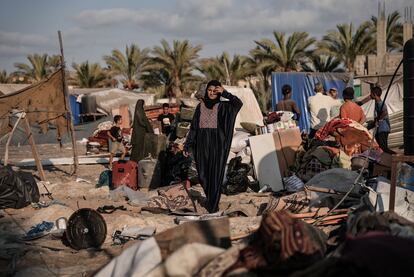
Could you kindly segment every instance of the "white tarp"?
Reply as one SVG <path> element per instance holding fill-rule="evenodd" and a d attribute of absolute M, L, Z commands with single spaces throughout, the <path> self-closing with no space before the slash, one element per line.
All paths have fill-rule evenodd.
<path fill-rule="evenodd" d="M 263 126 L 263 116 L 256 98 L 253 92 L 250 88 L 244 88 L 232 86 L 224 86 L 225 89 L 234 95 L 240 98 L 243 103 L 243 106 L 240 111 L 236 119 L 235 128 L 242 128 L 240 124 L 242 122 L 248 122 L 255 123 L 258 125 Z"/>
<path fill-rule="evenodd" d="M 122 105 L 129 105 L 129 110 L 132 117 L 134 111 L 137 100 L 142 99 L 145 101 L 145 106 L 154 105 L 154 95 L 150 94 L 134 92 L 113 88 L 115 89 L 108 89 L 104 90 L 95 92 L 88 94 L 96 97 L 96 103 L 98 108 L 102 110 L 110 116 L 112 109 L 118 108 Z"/>
<path fill-rule="evenodd" d="M 393 148 L 397 148 L 403 145 L 403 85 L 401 81 L 398 81 L 391 86 L 390 90 L 385 103 L 387 107 L 388 112 L 390 116 L 391 132 L 388 141 L 389 147 Z M 375 102 L 373 100 L 364 104 L 362 107 L 367 118 L 369 120 L 373 119 L 374 117 Z M 383 92 L 381 98 L 384 99 L 388 87 L 383 87 L 382 90 Z M 358 99 L 358 100 L 362 100 L 365 96 Z"/>
<path fill-rule="evenodd" d="M 391 116 L 394 113 L 398 112 L 403 110 L 403 87 L 402 82 L 395 82 L 391 87 L 385 103 L 386 107 L 387 105 L 388 112 Z M 374 118 L 374 113 L 375 103 L 373 100 L 364 104 L 362 107 L 366 116 L 369 120 Z M 381 98 L 384 99 L 387 90 L 387 86 L 381 89 L 383 92 Z M 358 98 L 359 101 L 367 96 L 363 96 L 363 97 Z"/>

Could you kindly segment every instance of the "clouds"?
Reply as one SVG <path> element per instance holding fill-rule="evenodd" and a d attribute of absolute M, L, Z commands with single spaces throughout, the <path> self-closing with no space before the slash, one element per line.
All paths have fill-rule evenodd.
<path fill-rule="evenodd" d="M 50 42 L 48 38 L 44 36 L 15 32 L 8 32 L 0 30 L 0 57 L 20 56 L 25 54 L 31 49 L 38 49 L 48 45 L 49 41 Z"/>
<path fill-rule="evenodd" d="M 273 30 L 289 33 L 296 31 L 305 31 L 319 39 L 328 29 L 334 29 L 337 24 L 353 22 L 359 24 L 377 13 L 377 0 L 263 0 L 152 0 L 128 1 L 73 0 L 67 3 L 61 1 L 59 5 L 48 5 L 43 1 L 44 7 L 38 7 L 38 11 L 34 10 L 27 11 L 25 15 L 4 24 L 5 10 L 15 10 L 19 8 L 10 3 L 8 9 L 0 10 L 0 23 L 3 17 L 3 22 L 0 26 L 0 67 L 10 67 L 10 60 L 18 56 L 22 59 L 28 54 L 35 52 L 43 53 L 51 50 L 57 53 L 56 29 L 62 29 L 64 37 L 65 53 L 69 62 L 80 62 L 87 59 L 94 62 L 101 61 L 102 55 L 107 54 L 114 48 L 124 49 L 126 44 L 136 43 L 142 48 L 158 45 L 161 39 L 188 39 L 194 44 L 203 44 L 202 56 L 215 56 L 226 50 L 232 53 L 246 54 L 254 45 L 253 41 L 263 38 L 271 38 Z M 387 0 L 387 12 L 401 10 L 406 6 L 412 5 L 412 0 Z M 36 22 L 37 34 L 32 34 L 31 22 Z M 49 15 L 64 14 L 58 18 L 45 15 L 45 10 Z M 16 31 L 15 25 L 25 25 Z"/>

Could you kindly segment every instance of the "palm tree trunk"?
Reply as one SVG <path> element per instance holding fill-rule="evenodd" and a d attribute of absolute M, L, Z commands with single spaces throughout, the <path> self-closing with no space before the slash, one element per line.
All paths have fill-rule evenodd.
<path fill-rule="evenodd" d="M 180 78 L 176 75 L 175 77 L 174 75 L 174 83 L 172 88 L 173 96 L 177 98 L 180 98 L 182 95 L 181 86 L 181 82 Z"/>
<path fill-rule="evenodd" d="M 230 85 L 229 86 L 231 85 L 231 81 L 227 62 L 224 58 L 224 62 L 226 73 L 226 85 Z"/>

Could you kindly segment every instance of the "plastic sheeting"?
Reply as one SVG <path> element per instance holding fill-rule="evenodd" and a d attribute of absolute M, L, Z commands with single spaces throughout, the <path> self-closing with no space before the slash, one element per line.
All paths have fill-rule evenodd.
<path fill-rule="evenodd" d="M 401 81 L 396 81 L 391 87 L 385 103 L 387 109 L 390 116 L 391 132 L 388 139 L 388 143 L 389 147 L 394 148 L 402 147 L 403 143 L 403 86 Z M 375 105 L 373 100 L 366 103 L 362 106 L 364 112 L 368 120 L 374 119 L 374 111 Z M 388 85 L 382 88 L 383 94 L 382 92 L 381 98 L 384 100 L 387 89 Z M 357 99 L 360 100 L 367 96 L 363 96 Z"/>
<path fill-rule="evenodd" d="M 399 112 L 403 110 L 403 87 L 402 83 L 398 82 L 399 83 L 394 83 L 391 87 L 385 103 L 386 107 L 387 105 L 388 113 L 391 115 L 397 112 Z M 368 119 L 373 119 L 374 117 L 374 111 L 375 107 L 374 100 L 373 100 L 364 104 L 362 107 L 367 118 Z M 387 87 L 382 87 L 382 91 L 381 99 L 383 100 L 385 96 L 387 89 Z M 359 101 L 367 96 L 363 96 L 358 98 Z"/>
<path fill-rule="evenodd" d="M 250 88 L 244 88 L 232 86 L 223 86 L 226 90 L 239 98 L 243 102 L 243 106 L 237 116 L 235 126 L 236 129 L 242 128 L 240 122 L 247 122 L 254 123 L 260 126 L 263 126 L 263 116 L 256 98 L 253 92 Z"/>
<path fill-rule="evenodd" d="M 35 180 L 31 173 L 25 172 L 17 172 L 13 171 L 11 167 L 0 167 L 0 209 L 9 208 L 19 209 L 24 207 L 28 205 L 33 202 L 38 202 L 40 197 L 38 188 Z"/>
<path fill-rule="evenodd" d="M 319 82 L 322 83 L 326 91 L 333 87 L 335 87 L 338 91 L 338 97 L 342 98 L 342 92 L 345 87 L 353 86 L 353 78 L 352 74 L 346 73 L 318 73 L 296 72 L 276 72 L 272 74 L 272 107 L 274 111 L 277 103 L 284 98 L 283 97 L 281 89 L 283 85 L 288 84 L 292 87 L 292 99 L 296 102 L 301 113 L 299 124 L 301 130 L 309 130 L 310 126 L 310 114 L 308 111 L 308 102 L 307 100 L 309 96 L 315 95 L 314 90 L 315 84 Z"/>

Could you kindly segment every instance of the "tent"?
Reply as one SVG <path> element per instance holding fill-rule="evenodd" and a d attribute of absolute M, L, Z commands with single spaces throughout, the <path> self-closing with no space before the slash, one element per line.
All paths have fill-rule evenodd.
<path fill-rule="evenodd" d="M 243 103 L 243 105 L 240 111 L 237 116 L 235 124 L 236 129 L 242 128 L 240 122 L 247 122 L 254 123 L 260 126 L 264 125 L 263 124 L 263 116 L 256 98 L 253 92 L 250 88 L 245 88 L 233 86 L 224 86 L 225 89 L 234 95 L 240 98 Z"/>
<path fill-rule="evenodd" d="M 326 91 L 333 87 L 337 89 L 340 97 L 342 97 L 342 92 L 345 87 L 349 86 L 353 86 L 353 78 L 352 74 L 346 73 L 332 73 L 298 72 L 274 72 L 272 75 L 272 107 L 274 111 L 278 102 L 283 99 L 281 89 L 283 85 L 288 84 L 292 87 L 292 98 L 297 104 L 301 112 L 299 123 L 301 130 L 309 130 L 310 126 L 310 117 L 307 106 L 308 100 L 307 102 L 308 97 L 314 95 L 314 90 L 315 84 L 319 82 L 323 84 Z"/>

